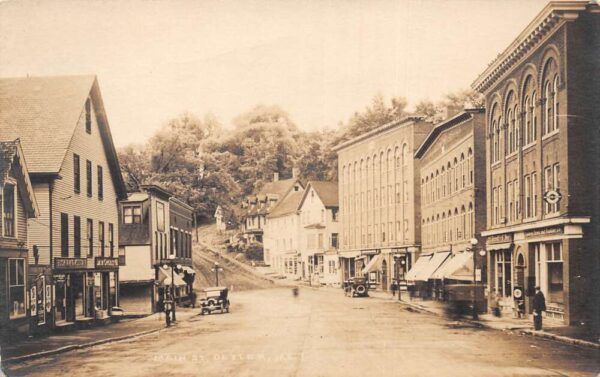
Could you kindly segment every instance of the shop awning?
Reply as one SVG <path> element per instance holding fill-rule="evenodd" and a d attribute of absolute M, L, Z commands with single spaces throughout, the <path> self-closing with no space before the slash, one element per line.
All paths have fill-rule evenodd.
<path fill-rule="evenodd" d="M 158 281 L 160 285 L 163 285 L 168 286 L 172 285 L 171 280 L 171 268 L 164 269 L 163 267 L 159 267 L 159 277 Z M 177 286 L 183 286 L 187 285 L 180 275 L 178 273 L 174 273 L 173 275 L 174 279 L 174 285 Z"/>
<path fill-rule="evenodd" d="M 460 253 L 461 259 L 456 261 L 456 264 L 452 267 L 455 267 L 453 272 L 449 270 L 445 277 L 447 279 L 454 280 L 469 281 L 473 281 L 473 252 L 465 252 L 461 254 Z"/>
<path fill-rule="evenodd" d="M 416 280 L 415 278 L 418 272 L 424 268 L 432 257 L 431 253 L 427 255 L 423 255 L 421 256 L 407 273 L 405 279 L 408 281 L 412 281 Z"/>
<path fill-rule="evenodd" d="M 363 267 L 362 273 L 365 274 L 375 271 L 377 271 L 381 270 L 381 268 L 383 260 L 383 255 L 381 254 L 377 254 L 370 260 L 364 268 Z"/>
<path fill-rule="evenodd" d="M 450 256 L 431 276 L 432 279 L 446 279 L 455 272 L 463 266 L 469 263 L 467 261 L 472 261 L 470 252 L 462 252 Z"/>
<path fill-rule="evenodd" d="M 511 243 L 499 243 L 497 244 L 490 244 L 486 245 L 486 250 L 491 250 L 489 251 L 498 250 L 510 249 L 511 247 Z"/>
<path fill-rule="evenodd" d="M 416 273 L 413 280 L 418 281 L 426 281 L 430 279 L 432 275 L 444 262 L 450 254 L 449 252 L 437 252 L 439 253 L 434 253 L 424 266 Z"/>

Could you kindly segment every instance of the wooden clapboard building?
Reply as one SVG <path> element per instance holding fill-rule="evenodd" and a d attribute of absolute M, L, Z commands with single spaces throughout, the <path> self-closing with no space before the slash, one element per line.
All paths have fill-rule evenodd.
<path fill-rule="evenodd" d="M 121 174 L 98 82 L 95 76 L 62 76 L 58 77 L 33 77 L 0 79 L 0 110 L 1 138 L 6 139 L 20 139 L 40 213 L 39 217 L 29 222 L 28 246 L 30 250 L 28 273 L 30 280 L 44 278 L 44 290 L 47 294 L 46 301 L 51 303 L 43 327 L 69 328 L 77 324 L 83 326 L 107 321 L 114 306 L 118 305 L 118 200 L 126 197 L 126 190 Z"/>

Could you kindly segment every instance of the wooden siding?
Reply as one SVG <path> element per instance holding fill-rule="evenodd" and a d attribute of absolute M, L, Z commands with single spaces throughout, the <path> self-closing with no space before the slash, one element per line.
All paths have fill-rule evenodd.
<path fill-rule="evenodd" d="M 114 256 L 118 257 L 118 207 L 116 191 L 111 177 L 106 155 L 94 113 L 92 117 L 92 131 L 89 135 L 85 129 L 85 113 L 82 105 L 82 112 L 60 170 L 61 179 L 54 181 L 52 190 L 53 224 L 52 236 L 54 257 L 60 257 L 61 251 L 60 213 L 66 213 L 69 217 L 69 257 L 74 257 L 74 215 L 81 216 L 81 253 L 82 257 L 86 255 L 87 241 L 87 234 L 86 223 L 88 218 L 93 220 L 94 256 L 100 256 L 98 225 L 101 220 L 105 223 L 105 255 L 109 256 L 110 251 L 109 247 L 108 224 L 113 224 L 114 234 Z M 29 239 L 30 246 L 37 244 L 40 250 L 40 263 L 47 265 L 50 261 L 49 255 L 50 207 L 48 189 L 48 184 L 34 184 L 34 188 L 40 209 L 40 217 L 34 220 L 30 220 L 31 232 Z M 79 194 L 74 192 L 73 153 L 80 155 L 80 161 L 90 160 L 92 164 L 92 197 L 87 196 L 86 190 L 81 190 Z M 104 173 L 103 179 L 104 193 L 103 201 L 97 197 L 97 165 L 102 166 Z M 80 164 L 82 187 L 84 189 L 86 177 L 85 164 Z M 33 262 L 32 255 L 29 262 Z"/>
<path fill-rule="evenodd" d="M 50 243 L 49 232 L 50 228 L 49 213 L 49 183 L 37 183 L 33 185 L 33 189 L 38 205 L 39 211 L 38 218 L 28 219 L 28 235 L 27 239 L 28 247 L 30 251 L 33 249 L 33 245 L 37 245 L 39 250 L 39 264 L 46 265 L 50 264 Z M 29 254 L 29 264 L 33 264 L 35 262 L 32 251 Z"/>

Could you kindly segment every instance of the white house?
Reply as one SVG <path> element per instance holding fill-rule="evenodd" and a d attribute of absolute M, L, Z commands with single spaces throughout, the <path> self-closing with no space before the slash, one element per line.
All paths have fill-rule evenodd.
<path fill-rule="evenodd" d="M 298 207 L 303 195 L 304 189 L 298 180 L 290 190 L 277 204 L 266 217 L 264 228 L 264 262 L 269 265 L 278 273 L 292 277 L 301 277 L 301 267 L 299 264 L 300 238 L 300 225 Z"/>
<path fill-rule="evenodd" d="M 300 249 L 302 272 L 302 278 L 320 284 L 338 285 L 342 281 L 338 253 L 339 227 L 338 214 L 339 207 L 338 198 L 338 186 L 336 182 L 309 181 L 298 208 L 300 215 Z"/>

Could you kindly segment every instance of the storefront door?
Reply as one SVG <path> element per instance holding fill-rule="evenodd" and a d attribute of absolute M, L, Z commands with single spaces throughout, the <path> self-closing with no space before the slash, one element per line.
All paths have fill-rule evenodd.
<path fill-rule="evenodd" d="M 67 287 L 65 279 L 60 279 L 55 276 L 55 311 L 54 315 L 56 323 L 59 323 L 67 321 Z"/>
<path fill-rule="evenodd" d="M 72 289 L 72 303 L 68 303 L 68 307 L 74 307 L 74 315 L 75 319 L 85 317 L 84 305 L 85 301 L 84 293 L 85 275 L 83 274 L 70 274 L 69 276 L 71 281 Z"/>

